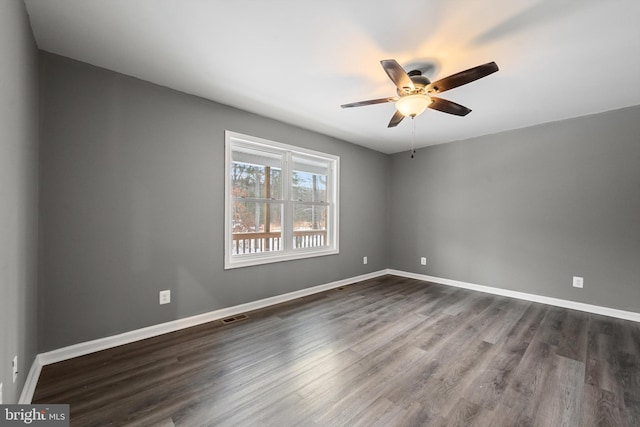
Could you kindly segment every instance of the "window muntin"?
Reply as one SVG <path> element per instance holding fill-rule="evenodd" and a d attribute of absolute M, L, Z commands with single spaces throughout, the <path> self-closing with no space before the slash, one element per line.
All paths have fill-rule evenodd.
<path fill-rule="evenodd" d="M 339 157 L 329 155 L 227 131 L 226 135 L 225 268 L 231 268 L 301 258 L 338 253 L 338 179 Z"/>

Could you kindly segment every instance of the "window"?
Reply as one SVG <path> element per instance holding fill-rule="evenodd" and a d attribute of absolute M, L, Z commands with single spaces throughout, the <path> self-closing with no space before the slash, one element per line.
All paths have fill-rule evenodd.
<path fill-rule="evenodd" d="M 338 195 L 339 157 L 232 132 L 226 130 L 225 193 L 225 269 L 338 253 Z"/>

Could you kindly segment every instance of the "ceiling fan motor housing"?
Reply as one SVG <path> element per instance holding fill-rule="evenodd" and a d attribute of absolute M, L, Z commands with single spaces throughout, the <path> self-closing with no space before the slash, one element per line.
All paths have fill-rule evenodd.
<path fill-rule="evenodd" d="M 430 84 L 431 82 L 426 76 L 422 75 L 421 71 L 417 70 L 413 70 L 407 73 L 413 83 L 415 88 L 413 89 L 406 87 L 401 88 L 397 88 L 397 92 L 399 96 L 404 96 L 414 94 L 425 94 L 427 93 L 424 88 Z"/>

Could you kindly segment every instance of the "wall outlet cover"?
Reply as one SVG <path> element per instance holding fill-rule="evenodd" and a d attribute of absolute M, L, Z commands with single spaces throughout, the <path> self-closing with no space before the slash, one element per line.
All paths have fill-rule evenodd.
<path fill-rule="evenodd" d="M 579 288 L 583 288 L 584 281 L 583 277 L 573 276 L 573 287 Z"/>
<path fill-rule="evenodd" d="M 18 373 L 18 359 L 16 354 L 12 360 L 12 373 L 13 383 L 15 383 L 17 379 Z"/>
<path fill-rule="evenodd" d="M 159 292 L 159 304 L 167 304 L 171 302 L 171 291 L 169 290 L 164 290 Z"/>
<path fill-rule="evenodd" d="M 367 265 L 366 264 L 368 263 L 368 259 L 367 256 L 364 256 L 363 259 L 363 264 Z"/>
<path fill-rule="evenodd" d="M 426 265 L 426 257 L 421 257 L 420 259 L 421 265 Z"/>

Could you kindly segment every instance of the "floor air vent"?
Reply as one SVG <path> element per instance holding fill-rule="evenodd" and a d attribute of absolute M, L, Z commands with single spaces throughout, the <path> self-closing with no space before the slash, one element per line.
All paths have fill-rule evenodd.
<path fill-rule="evenodd" d="M 249 317 L 245 314 L 240 314 L 238 315 L 226 318 L 221 320 L 223 324 L 228 324 L 233 323 L 238 321 L 247 319 Z"/>

